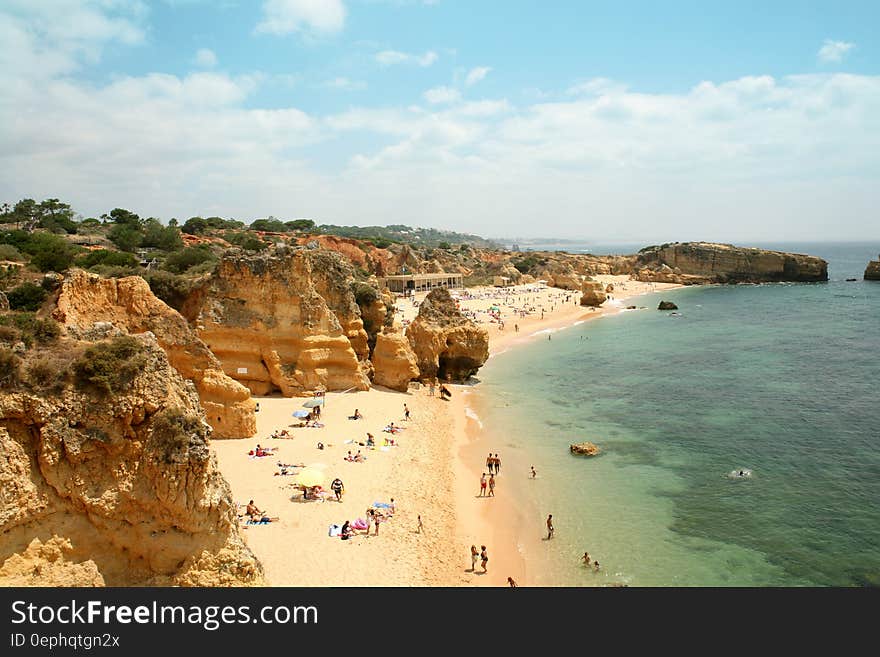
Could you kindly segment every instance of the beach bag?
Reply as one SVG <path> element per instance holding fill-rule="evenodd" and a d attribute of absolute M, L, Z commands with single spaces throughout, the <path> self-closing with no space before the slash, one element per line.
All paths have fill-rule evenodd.
<path fill-rule="evenodd" d="M 331 537 L 335 537 L 339 535 L 342 527 L 336 524 L 330 524 L 328 530 L 328 535 Z"/>

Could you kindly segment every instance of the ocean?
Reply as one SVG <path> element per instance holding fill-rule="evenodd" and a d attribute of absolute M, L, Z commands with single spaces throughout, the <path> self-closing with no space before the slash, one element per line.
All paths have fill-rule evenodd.
<path fill-rule="evenodd" d="M 829 261 L 828 283 L 690 287 L 641 297 L 635 303 L 646 308 L 582 323 L 494 357 L 482 368 L 468 399 L 503 460 L 498 493 L 513 496 L 518 509 L 521 538 L 518 547 L 527 564 L 529 584 L 552 586 L 880 586 L 880 283 L 861 281 L 865 265 L 880 254 L 880 244 L 828 244 L 758 245 L 820 256 Z M 570 455 L 568 444 L 585 440 L 598 444 L 604 453 L 592 459 Z M 599 573 L 586 569 L 580 560 L 585 550 L 602 563 Z M 662 298 L 679 305 L 678 316 L 655 309 Z M 555 538 L 546 541 L 545 518 L 552 513 L 556 527 Z M 532 464 L 539 475 L 533 480 L 527 475 Z"/>

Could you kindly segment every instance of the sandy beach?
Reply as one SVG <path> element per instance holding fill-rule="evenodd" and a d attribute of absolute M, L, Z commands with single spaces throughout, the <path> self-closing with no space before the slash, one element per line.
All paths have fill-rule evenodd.
<path fill-rule="evenodd" d="M 527 473 L 505 471 L 503 449 L 490 444 L 467 405 L 471 385 L 455 385 L 451 402 L 430 395 L 427 387 L 413 384 L 407 394 L 376 387 L 366 392 L 328 393 L 321 415 L 322 428 L 295 428 L 294 411 L 304 409 L 305 398 L 261 397 L 255 438 L 243 440 L 216 440 L 212 442 L 222 472 L 231 485 L 235 500 L 244 506 L 251 500 L 277 522 L 244 526 L 247 542 L 264 566 L 269 586 L 506 586 L 509 575 L 520 585 L 529 585 L 529 571 L 517 548 L 526 523 L 507 491 L 527 480 Z M 485 287 L 456 291 L 462 311 L 490 332 L 490 357 L 579 322 L 621 311 L 637 295 L 680 286 L 634 282 L 625 276 L 597 276 L 604 283 L 614 284 L 613 298 L 596 310 L 578 306 L 579 293 L 529 284 L 505 289 Z M 394 515 L 380 524 L 379 533 L 359 531 L 349 540 L 329 536 L 329 526 L 367 517 L 366 510 L 376 502 L 389 504 L 394 498 Z M 292 475 L 281 475 L 282 464 L 313 466 L 323 471 L 327 501 L 304 501 Z M 501 453 L 502 467 L 497 480 L 496 497 L 479 497 L 479 480 L 489 451 Z M 396 321 L 403 325 L 415 318 L 423 293 L 414 299 L 399 299 Z M 487 573 L 470 571 L 470 545 L 486 545 L 489 558 Z M 342 501 L 338 503 L 328 487 L 336 476 L 346 485 Z M 258 446 L 275 449 L 273 455 L 256 458 L 247 454 Z M 349 463 L 344 457 L 360 450 L 367 460 Z M 391 421 L 405 429 L 395 435 L 382 431 Z M 367 432 L 374 434 L 376 449 L 366 447 Z M 289 437 L 271 438 L 274 431 L 288 430 Z M 383 446 L 384 438 L 394 438 L 397 446 Z M 357 408 L 363 419 L 348 419 Z M 410 410 L 410 420 L 404 419 L 404 403 Z M 419 532 L 417 516 L 421 515 L 423 527 Z"/>

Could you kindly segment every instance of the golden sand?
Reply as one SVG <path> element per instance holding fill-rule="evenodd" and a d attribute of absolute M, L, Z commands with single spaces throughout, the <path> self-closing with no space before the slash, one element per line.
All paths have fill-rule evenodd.
<path fill-rule="evenodd" d="M 366 392 L 328 393 L 321 417 L 324 428 L 292 428 L 294 411 L 303 409 L 304 398 L 260 397 L 256 438 L 244 440 L 217 440 L 212 443 L 222 471 L 241 505 L 253 499 L 258 507 L 279 520 L 265 525 L 244 525 L 247 542 L 262 563 L 271 586 L 505 586 L 510 575 L 521 585 L 529 585 L 529 572 L 516 547 L 524 521 L 504 488 L 521 484 L 527 477 L 502 470 L 494 498 L 479 498 L 479 481 L 489 449 L 477 423 L 465 415 L 467 386 L 452 386 L 452 401 L 430 396 L 426 386 L 413 386 L 407 394 L 376 387 Z M 477 323 L 489 330 L 491 355 L 533 340 L 546 338 L 548 333 L 576 322 L 620 311 L 632 297 L 679 286 L 631 281 L 625 276 L 598 276 L 599 281 L 615 284 L 614 299 L 594 311 L 577 305 L 580 293 L 529 285 L 502 291 L 492 287 L 468 289 L 469 297 L 459 300 L 463 311 L 474 314 Z M 366 517 L 366 509 L 375 502 L 389 503 L 392 497 L 397 508 L 392 518 L 380 524 L 379 534 L 358 532 L 348 541 L 328 536 L 328 526 Z M 326 475 L 327 502 L 303 501 L 294 487 L 295 476 L 279 476 L 279 463 L 318 466 Z M 471 572 L 470 545 L 486 545 L 489 557 L 488 573 Z M 396 322 L 412 321 L 419 310 L 410 299 L 400 299 Z M 341 504 L 328 489 L 335 476 L 343 481 L 346 489 Z M 276 449 L 273 456 L 254 458 L 247 455 L 258 444 Z M 373 450 L 349 441 L 366 442 L 366 432 L 372 433 L 379 447 Z M 367 460 L 361 463 L 345 461 L 346 453 L 361 450 Z M 504 329 L 486 311 L 494 305 L 500 308 Z M 391 422 L 406 428 L 394 436 L 382 430 Z M 272 432 L 287 429 L 291 438 L 271 439 Z M 384 437 L 393 437 L 399 446 L 382 448 Z M 523 318 L 513 309 L 532 308 L 536 311 Z M 404 420 L 404 403 L 411 409 L 411 420 Z M 357 408 L 365 418 L 348 420 Z M 423 528 L 419 533 L 417 516 L 421 515 Z"/>

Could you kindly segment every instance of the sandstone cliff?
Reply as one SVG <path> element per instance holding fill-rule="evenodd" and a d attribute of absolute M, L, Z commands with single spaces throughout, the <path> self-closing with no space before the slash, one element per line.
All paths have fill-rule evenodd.
<path fill-rule="evenodd" d="M 417 379 L 420 373 L 415 355 L 406 336 L 400 332 L 387 329 L 378 335 L 372 358 L 374 369 L 373 383 L 400 391 L 406 391 L 410 381 Z"/>
<path fill-rule="evenodd" d="M 876 281 L 880 280 L 880 256 L 877 261 L 870 261 L 866 268 L 864 275 L 864 280 L 872 280 Z"/>
<path fill-rule="evenodd" d="M 602 283 L 598 281 L 583 281 L 581 289 L 582 294 L 579 305 L 586 306 L 598 307 L 607 300 L 606 290 Z"/>
<path fill-rule="evenodd" d="M 215 438 L 235 438 L 250 437 L 256 433 L 255 404 L 246 388 L 224 374 L 220 363 L 179 313 L 154 296 L 145 280 L 136 276 L 119 279 L 106 279 L 74 269 L 62 282 L 53 317 L 66 327 L 71 336 L 80 336 L 94 330 L 96 324 L 109 323 L 130 333 L 153 332 L 172 365 L 182 377 L 195 383 L 199 396 Z"/>
<path fill-rule="evenodd" d="M 242 540 L 230 490 L 207 443 L 210 429 L 200 408 L 196 388 L 178 374 L 151 332 L 132 337 L 122 336 L 91 344 L 69 340 L 24 354 L 19 364 L 22 379 L 0 397 L 0 564 L 0 583 L 10 585 L 245 585 L 262 583 L 262 568 Z"/>
<path fill-rule="evenodd" d="M 444 381 L 463 381 L 476 372 L 488 358 L 488 332 L 463 316 L 447 290 L 440 288 L 430 292 L 420 306 L 418 316 L 407 329 L 406 335 L 415 355 L 421 378 L 430 380 L 436 377 Z"/>
<path fill-rule="evenodd" d="M 649 247 L 640 251 L 634 267 L 640 280 L 650 280 L 660 282 L 699 283 L 750 283 L 783 281 L 800 282 L 827 281 L 827 262 L 814 256 L 712 243 L 694 242 L 669 244 Z"/>
<path fill-rule="evenodd" d="M 338 390 L 353 388 L 364 390 L 369 387 L 368 338 L 351 288 L 353 268 L 343 256 L 330 251 L 280 245 L 254 255 L 235 250 L 226 253 L 201 294 L 194 321 L 197 332 L 220 361 L 228 375 L 247 386 L 255 394 L 266 394 L 276 389 L 288 397 L 317 389 Z"/>

